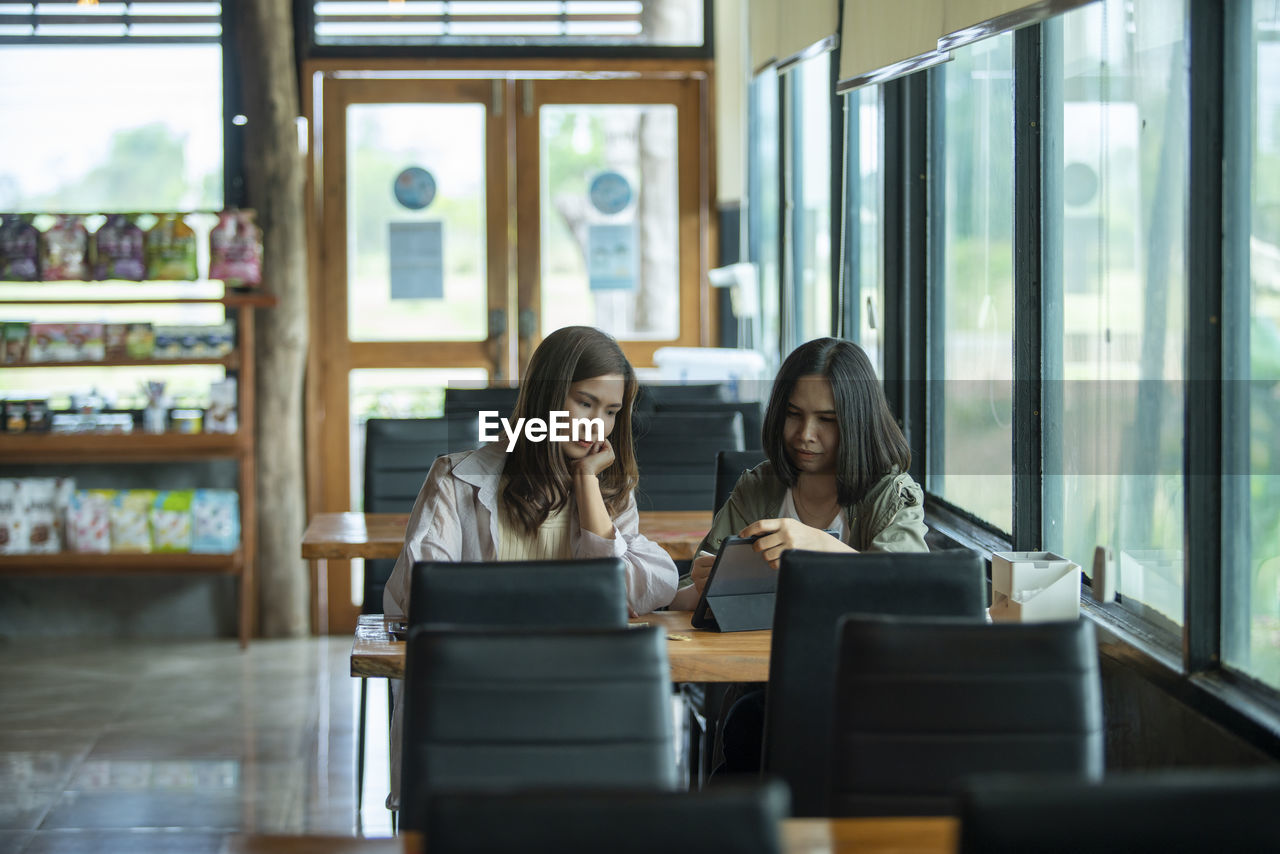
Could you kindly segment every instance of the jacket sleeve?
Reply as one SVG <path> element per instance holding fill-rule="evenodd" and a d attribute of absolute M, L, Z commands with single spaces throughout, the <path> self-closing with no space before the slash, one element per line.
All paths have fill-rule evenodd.
<path fill-rule="evenodd" d="M 876 532 L 867 550 L 887 552 L 923 552 L 929 550 L 924 538 L 928 530 L 924 521 L 923 492 L 910 476 L 903 474 L 895 480 L 889 500 L 885 506 L 877 508 L 880 512 L 874 524 L 879 528 Z"/>
<path fill-rule="evenodd" d="M 639 519 L 634 495 L 630 495 L 624 510 L 613 520 L 614 528 L 612 539 L 607 539 L 587 530 L 581 530 L 574 557 L 582 558 L 619 557 L 626 563 L 626 576 L 628 608 L 635 615 L 643 615 L 670 603 L 675 594 L 678 576 L 674 562 L 667 552 L 639 532 Z"/>
<path fill-rule="evenodd" d="M 403 547 L 384 590 L 383 607 L 388 617 L 395 619 L 406 618 L 409 608 L 411 574 L 414 563 L 421 560 L 456 561 L 460 559 L 461 535 L 454 478 L 451 472 L 452 463 L 448 457 L 440 457 L 435 461 L 418 495 L 410 515 Z"/>
<path fill-rule="evenodd" d="M 742 529 L 763 517 L 758 515 L 750 509 L 760 502 L 751 494 L 756 481 L 750 480 L 748 472 L 740 477 L 727 501 L 715 515 L 710 530 L 699 545 L 699 551 L 706 551 L 713 554 L 717 553 L 723 540 L 727 537 L 736 536 Z"/>

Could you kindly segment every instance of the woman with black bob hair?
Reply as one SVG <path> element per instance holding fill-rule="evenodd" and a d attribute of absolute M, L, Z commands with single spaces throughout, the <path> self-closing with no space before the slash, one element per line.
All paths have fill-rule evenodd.
<path fill-rule="evenodd" d="M 759 537 L 753 546 L 776 568 L 782 551 L 793 549 L 836 552 L 879 551 L 926 551 L 922 490 L 907 473 L 911 457 L 905 438 L 891 414 L 869 358 L 857 344 L 843 340 L 822 337 L 801 345 L 785 359 L 774 381 L 762 429 L 762 446 L 768 460 L 743 474 L 703 540 L 691 571 L 692 586 L 682 590 L 671 607 L 694 607 L 724 537 Z"/>
<path fill-rule="evenodd" d="M 600 419 L 605 436 L 566 441 L 531 441 L 523 429 L 509 452 L 506 431 L 497 430 L 498 441 L 486 442 L 476 450 L 438 457 L 428 474 L 410 514 L 404 544 L 384 591 L 384 611 L 390 619 L 403 619 L 408 614 L 411 572 L 417 561 L 477 562 L 618 557 L 626 564 L 627 607 L 633 615 L 645 614 L 671 602 L 679 577 L 673 561 L 663 549 L 639 533 L 637 508 L 633 493 L 639 477 L 632 442 L 631 411 L 639 385 L 632 367 L 612 337 L 590 326 L 561 327 L 544 339 L 530 359 L 510 423 L 519 425 L 522 418 L 552 423 L 552 413 L 567 413 L 569 419 Z M 392 792 L 387 805 L 394 809 L 398 802 L 401 724 L 398 691 L 392 725 Z"/>

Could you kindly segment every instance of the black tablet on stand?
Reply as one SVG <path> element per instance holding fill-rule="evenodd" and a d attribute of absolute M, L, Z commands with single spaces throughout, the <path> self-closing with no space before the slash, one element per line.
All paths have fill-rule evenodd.
<path fill-rule="evenodd" d="M 771 629 L 778 574 L 753 547 L 754 538 L 727 537 L 723 540 L 705 587 L 691 619 L 692 627 L 724 632 Z"/>

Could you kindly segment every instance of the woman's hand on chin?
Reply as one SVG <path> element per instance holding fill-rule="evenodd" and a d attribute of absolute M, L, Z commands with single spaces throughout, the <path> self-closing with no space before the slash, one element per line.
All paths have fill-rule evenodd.
<path fill-rule="evenodd" d="M 575 461 L 573 468 L 575 474 L 596 476 L 612 465 L 615 459 L 615 453 L 609 441 L 606 439 L 599 442 L 593 443 L 585 456 Z"/>
<path fill-rule="evenodd" d="M 778 568 L 781 554 L 788 549 L 850 553 L 854 550 L 827 532 L 805 525 L 796 519 L 786 518 L 760 519 L 740 531 L 739 537 L 758 537 L 752 546 L 774 569 Z"/>

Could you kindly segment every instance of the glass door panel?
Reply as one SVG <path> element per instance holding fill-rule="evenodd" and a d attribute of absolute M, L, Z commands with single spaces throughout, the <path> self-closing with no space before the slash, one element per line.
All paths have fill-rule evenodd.
<path fill-rule="evenodd" d="M 361 103 L 347 107 L 347 272 L 348 334 L 351 341 L 476 341 L 486 339 L 486 232 L 485 105 L 473 103 Z"/>
<path fill-rule="evenodd" d="M 541 325 L 543 334 L 570 324 L 597 326 L 620 339 L 676 339 L 680 331 L 678 214 L 677 117 L 674 105 L 546 105 L 540 115 L 541 182 L 539 204 L 543 226 L 541 236 Z"/>

